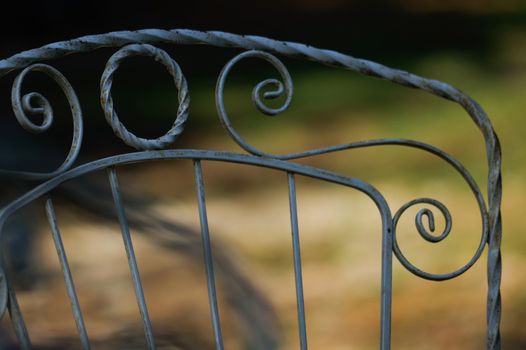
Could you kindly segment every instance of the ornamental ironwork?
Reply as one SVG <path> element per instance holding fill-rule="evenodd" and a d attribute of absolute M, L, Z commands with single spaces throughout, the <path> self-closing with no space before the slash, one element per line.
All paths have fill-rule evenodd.
<path fill-rule="evenodd" d="M 307 349 L 307 334 L 303 296 L 302 270 L 296 200 L 296 175 L 302 175 L 352 188 L 365 193 L 378 208 L 382 223 L 380 348 L 385 350 L 391 347 L 392 261 L 393 254 L 407 270 L 422 278 L 439 281 L 457 277 L 474 265 L 487 248 L 488 254 L 487 349 L 500 349 L 499 325 L 501 316 L 500 293 L 501 269 L 501 156 L 499 142 L 489 118 L 477 102 L 456 88 L 440 81 L 428 79 L 370 61 L 356 58 L 334 51 L 316 48 L 298 43 L 278 41 L 258 36 L 247 36 L 221 32 L 148 29 L 146 30 L 114 32 L 54 43 L 18 54 L 0 61 L 0 78 L 12 71 L 20 71 L 14 80 L 11 93 L 12 109 L 20 125 L 30 133 L 42 133 L 49 129 L 54 119 L 53 107 L 44 95 L 38 92 L 22 93 L 22 85 L 26 77 L 33 72 L 43 72 L 60 87 L 68 101 L 73 120 L 73 131 L 71 147 L 64 161 L 56 170 L 46 173 L 23 171 L 1 170 L 3 176 L 39 181 L 33 189 L 13 200 L 0 210 L 0 232 L 4 232 L 5 221 L 14 213 L 38 198 L 46 197 L 45 208 L 64 277 L 74 317 L 83 348 L 90 349 L 90 343 L 57 221 L 50 191 L 66 181 L 95 171 L 106 170 L 118 216 L 148 348 L 156 348 L 154 336 L 121 195 L 116 167 L 129 163 L 171 159 L 187 159 L 193 161 L 194 167 L 210 308 L 216 348 L 223 349 L 223 344 L 216 290 L 201 163 L 208 161 L 231 162 L 276 169 L 286 173 L 288 181 L 300 348 Z M 313 61 L 330 66 L 384 79 L 403 86 L 415 88 L 459 104 L 479 129 L 485 141 L 488 169 L 487 202 L 477 183 L 464 166 L 452 156 L 433 146 L 416 140 L 400 139 L 363 140 L 290 154 L 273 154 L 262 151 L 247 142 L 231 123 L 224 100 L 225 83 L 233 66 L 243 59 L 256 58 L 266 61 L 276 69 L 282 79 L 266 79 L 253 88 L 252 99 L 257 110 L 266 115 L 278 115 L 287 109 L 293 97 L 293 81 L 287 69 L 277 56 Z M 397 223 L 407 209 L 418 204 L 427 206 L 416 213 L 416 229 L 424 240 L 435 243 L 442 241 L 450 234 L 453 219 L 445 205 L 433 198 L 419 198 L 409 201 L 393 213 L 383 195 L 369 183 L 329 171 L 296 163 L 297 159 L 346 150 L 386 145 L 415 148 L 435 156 L 449 164 L 465 181 L 471 190 L 479 208 L 482 226 L 478 248 L 462 267 L 444 274 L 436 274 L 422 270 L 406 257 L 397 242 Z M 181 134 L 189 117 L 190 93 L 183 71 L 170 55 L 154 44 L 193 45 L 207 45 L 245 50 L 226 63 L 218 78 L 215 93 L 217 113 L 224 128 L 245 153 L 170 148 Z M 113 77 L 121 62 L 132 56 L 146 56 L 163 65 L 171 76 L 177 89 L 178 109 L 173 125 L 164 135 L 154 139 L 142 138 L 130 132 L 119 119 L 111 94 Z M 57 69 L 43 62 L 68 55 L 88 52 L 105 47 L 119 48 L 108 60 L 100 81 L 100 103 L 107 121 L 117 137 L 138 151 L 96 160 L 85 164 L 76 164 L 83 137 L 83 117 L 80 104 L 73 87 Z M 20 346 L 24 349 L 31 349 L 31 342 L 15 292 L 5 271 L 0 271 L 0 316 L 8 312 Z M 436 211 L 445 219 L 445 228 L 439 235 L 432 234 Z M 266 100 L 283 97 L 283 104 L 276 108 L 268 107 Z M 36 115 L 43 116 L 39 125 L 29 118 Z M 426 216 L 429 229 L 423 224 Z"/>

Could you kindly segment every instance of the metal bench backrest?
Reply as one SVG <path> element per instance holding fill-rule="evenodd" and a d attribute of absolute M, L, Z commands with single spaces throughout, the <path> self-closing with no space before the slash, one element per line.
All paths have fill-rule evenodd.
<path fill-rule="evenodd" d="M 471 267 L 488 247 L 487 349 L 499 349 L 501 257 L 500 249 L 501 235 L 500 205 L 501 201 L 500 145 L 490 121 L 480 106 L 468 96 L 450 85 L 329 50 L 320 49 L 296 43 L 278 41 L 256 36 L 246 36 L 220 32 L 205 32 L 189 30 L 148 30 L 116 32 L 82 37 L 77 39 L 50 44 L 37 49 L 26 51 L 0 61 L 0 77 L 12 71 L 19 71 L 13 85 L 12 98 L 13 110 L 20 124 L 28 131 L 38 133 L 45 131 L 53 122 L 53 112 L 45 97 L 37 93 L 21 95 L 21 85 L 28 72 L 37 71 L 45 73 L 57 83 L 67 97 L 73 115 L 74 125 L 73 141 L 67 158 L 59 168 L 50 173 L 2 171 L 3 175 L 41 181 L 33 189 L 4 206 L 0 212 L 0 229 L 3 233 L 6 220 L 15 212 L 40 197 L 47 196 L 49 192 L 67 180 L 96 171 L 107 170 L 113 197 L 126 248 L 132 277 L 149 348 L 155 348 L 155 342 L 141 283 L 118 182 L 117 167 L 127 163 L 179 158 L 193 161 L 197 187 L 201 229 L 212 321 L 217 350 L 223 348 L 220 319 L 217 304 L 212 251 L 209 235 L 201 163 L 209 161 L 233 162 L 276 169 L 287 174 L 289 194 L 297 305 L 301 349 L 307 348 L 295 183 L 296 175 L 302 175 L 357 189 L 372 199 L 377 206 L 382 222 L 381 284 L 381 349 L 389 349 L 391 341 L 392 258 L 396 256 L 403 266 L 419 277 L 432 280 L 445 280 L 457 277 Z M 282 80 L 269 79 L 258 84 L 253 91 L 253 101 L 261 113 L 275 115 L 287 109 L 293 94 L 292 80 L 284 65 L 275 55 L 314 61 L 330 66 L 384 79 L 404 86 L 418 89 L 454 102 L 462 106 L 480 131 L 485 141 L 488 167 L 487 202 L 474 179 L 456 159 L 433 146 L 417 141 L 401 139 L 385 139 L 362 141 L 292 154 L 278 155 L 263 152 L 245 141 L 231 124 L 224 103 L 224 83 L 232 67 L 239 61 L 248 57 L 260 58 L 270 63 L 280 74 Z M 430 241 L 440 241 L 447 236 L 451 227 L 451 218 L 446 207 L 437 200 L 423 198 L 410 201 L 393 214 L 381 193 L 368 183 L 325 170 L 299 164 L 292 160 L 333 152 L 379 145 L 393 145 L 416 148 L 434 155 L 449 163 L 467 182 L 474 194 L 480 209 L 483 230 L 479 247 L 466 265 L 452 272 L 444 274 L 429 273 L 416 267 L 404 255 L 396 242 L 396 229 L 399 218 L 408 207 L 422 203 L 438 209 L 446 218 L 446 229 L 439 237 L 428 233 L 422 222 L 422 217 L 426 215 L 431 222 L 433 213 L 428 209 L 418 211 L 416 221 L 418 230 L 423 238 Z M 246 153 L 242 154 L 207 150 L 168 149 L 183 131 L 188 116 L 190 101 L 188 87 L 183 73 L 176 62 L 164 51 L 154 46 L 156 44 L 195 45 L 200 44 L 246 50 L 229 61 L 220 74 L 215 92 L 217 111 L 224 128 Z M 149 56 L 164 65 L 171 75 L 178 90 L 179 105 L 176 118 L 170 130 L 157 139 L 143 139 L 129 132 L 119 120 L 114 108 L 111 92 L 113 76 L 120 63 L 129 56 Z M 74 165 L 82 143 L 83 123 L 80 104 L 71 85 L 58 70 L 42 62 L 72 54 L 89 52 L 104 47 L 114 47 L 119 49 L 109 60 L 102 75 L 100 87 L 101 104 L 108 122 L 117 136 L 139 152 L 114 156 L 79 165 Z M 54 211 L 52 199 L 48 197 L 46 201 L 46 211 L 61 264 L 78 331 L 84 348 L 89 348 L 89 341 Z M 0 316 L 7 310 L 21 347 L 27 349 L 31 347 L 23 316 L 17 302 L 16 293 L 4 270 L 0 286 Z M 283 106 L 277 108 L 269 108 L 263 100 L 285 95 Z M 37 125 L 28 119 L 28 115 L 43 115 L 43 124 Z M 275 89 L 270 92 L 262 92 L 270 87 Z"/>

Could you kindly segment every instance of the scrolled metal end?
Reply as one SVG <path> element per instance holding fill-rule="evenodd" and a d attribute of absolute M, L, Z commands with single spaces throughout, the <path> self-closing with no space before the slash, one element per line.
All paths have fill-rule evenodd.
<path fill-rule="evenodd" d="M 33 92 L 24 95 L 22 98 L 22 111 L 17 111 L 15 112 L 22 127 L 27 131 L 35 133 L 40 133 L 46 131 L 53 124 L 53 110 L 48 100 L 42 95 L 39 93 Z M 36 125 L 25 116 L 25 113 L 32 115 L 42 115 L 43 119 L 41 125 Z"/>
<path fill-rule="evenodd" d="M 270 108 L 265 105 L 261 98 L 262 95 L 264 99 L 269 100 L 278 98 L 283 95 L 286 91 L 284 84 L 280 81 L 276 79 L 266 79 L 255 86 L 252 92 L 252 100 L 257 109 L 261 112 L 265 114 L 270 116 L 274 116 L 283 112 L 289 107 L 291 99 L 287 99 L 285 103 L 281 107 L 277 108 Z M 263 92 L 264 88 L 265 89 L 269 87 L 273 87 L 275 90 L 271 91 L 267 91 Z"/>
<path fill-rule="evenodd" d="M 4 173 L 14 176 L 31 179 L 44 179 L 52 177 L 68 169 L 75 161 L 81 146 L 83 130 L 83 123 L 80 103 L 73 88 L 67 79 L 56 69 L 51 66 L 44 64 L 34 64 L 23 69 L 14 80 L 11 92 L 11 100 L 13 111 L 19 123 L 26 131 L 37 134 L 41 133 L 47 130 L 52 126 L 54 119 L 53 109 L 49 101 L 41 94 L 36 92 L 32 92 L 22 95 L 22 85 L 25 78 L 30 72 L 39 72 L 43 73 L 52 79 L 61 89 L 68 101 L 72 115 L 73 121 L 73 133 L 71 146 L 68 155 L 62 164 L 54 171 L 47 173 L 19 172 L 20 171 L 1 171 Z M 41 124 L 37 124 L 31 120 L 29 116 L 38 116 L 42 116 Z"/>
<path fill-rule="evenodd" d="M 452 220 L 450 212 L 444 204 L 434 199 L 428 198 L 419 198 L 410 201 L 403 205 L 395 214 L 393 218 L 394 237 L 393 242 L 393 250 L 395 255 L 403 266 L 409 271 L 416 275 L 426 279 L 438 281 L 450 279 L 460 275 L 469 269 L 479 258 L 483 250 L 487 235 L 487 229 L 484 219 L 482 234 L 480 243 L 475 253 L 469 261 L 463 266 L 451 272 L 442 274 L 431 273 L 424 271 L 416 266 L 405 257 L 399 246 L 397 239 L 397 225 L 403 213 L 409 208 L 418 204 L 428 204 L 438 209 L 443 215 L 445 222 L 445 226 L 443 230 L 440 234 L 436 235 L 435 217 L 433 211 L 428 208 L 423 208 L 418 211 L 415 217 L 415 224 L 418 232 L 422 238 L 431 243 L 437 243 L 443 241 L 450 234 L 452 227 Z M 423 216 L 427 217 L 429 232 L 424 224 Z"/>
<path fill-rule="evenodd" d="M 49 66 L 41 64 L 36 64 L 26 68 L 16 77 L 12 87 L 11 100 L 14 113 L 19 123 L 26 131 L 37 134 L 46 131 L 53 124 L 53 111 L 50 103 L 44 96 L 36 92 L 32 92 L 21 96 L 21 89 L 23 81 L 28 73 L 32 71 L 40 71 L 45 73 L 52 77 L 60 86 L 66 79 L 57 71 L 53 68 Z M 33 116 L 42 115 L 43 119 L 40 125 L 34 123 L 27 115 Z"/>
<path fill-rule="evenodd" d="M 439 235 L 435 235 L 428 232 L 424 225 L 423 220 L 423 216 L 427 217 L 428 221 L 429 231 L 434 233 L 436 228 L 435 225 L 435 220 L 433 212 L 429 208 L 424 208 L 418 211 L 417 215 L 415 217 L 415 223 L 417 230 L 421 236 L 427 241 L 433 243 L 437 243 L 445 239 L 449 234 L 451 232 L 452 222 L 451 216 L 448 209 L 441 203 L 433 200 L 425 201 L 421 203 L 428 203 L 433 205 L 438 208 L 443 215 L 445 220 L 445 227 L 443 231 Z"/>
<path fill-rule="evenodd" d="M 262 113 L 266 115 L 273 116 L 277 115 L 288 109 L 292 100 L 293 92 L 292 78 L 283 63 L 276 57 L 266 52 L 257 50 L 249 50 L 238 55 L 231 59 L 223 68 L 219 76 L 216 87 L 216 107 L 221 122 L 224 127 L 238 145 L 251 154 L 272 158 L 280 158 L 280 156 L 261 151 L 247 143 L 239 134 L 232 125 L 225 106 L 224 97 L 224 90 L 226 79 L 234 65 L 243 59 L 251 57 L 263 59 L 271 64 L 279 73 L 281 77 L 281 81 L 277 79 L 267 79 L 260 82 L 252 89 L 252 100 L 256 108 Z M 277 108 L 271 108 L 266 105 L 264 100 L 275 99 L 285 95 L 285 99 L 282 105 Z M 274 89 L 270 91 L 263 91 L 270 88 Z"/>

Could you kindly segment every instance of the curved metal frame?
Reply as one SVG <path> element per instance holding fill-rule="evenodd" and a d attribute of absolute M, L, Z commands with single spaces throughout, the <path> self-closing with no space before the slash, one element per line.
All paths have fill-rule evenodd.
<path fill-rule="evenodd" d="M 50 44 L 37 49 L 26 51 L 0 61 L 0 78 L 13 70 L 22 69 L 13 83 L 12 94 L 13 111 L 18 121 L 29 132 L 40 133 L 48 129 L 53 121 L 53 110 L 47 99 L 39 93 L 33 92 L 21 96 L 22 84 L 27 74 L 33 71 L 44 72 L 56 82 L 67 97 L 73 115 L 73 136 L 71 148 L 63 164 L 53 172 L 41 173 L 1 170 L 1 174 L 22 178 L 45 181 L 0 210 L 0 234 L 7 218 L 14 212 L 39 197 L 46 195 L 54 188 L 66 180 L 94 171 L 107 169 L 133 279 L 135 290 L 149 349 L 156 348 L 120 194 L 115 166 L 127 163 L 176 158 L 192 159 L 194 164 L 211 311 L 217 350 L 223 348 L 216 293 L 201 166 L 201 161 L 219 161 L 234 162 L 277 169 L 287 173 L 288 181 L 301 349 L 307 348 L 295 187 L 295 174 L 312 177 L 354 188 L 364 193 L 374 201 L 379 210 L 382 221 L 381 349 L 390 349 L 392 274 L 392 254 L 410 271 L 420 277 L 437 281 L 453 278 L 465 272 L 478 260 L 487 244 L 488 256 L 487 349 L 500 349 L 500 294 L 501 264 L 500 245 L 502 232 L 500 211 L 501 195 L 501 159 L 499 142 L 488 117 L 477 103 L 459 90 L 447 84 L 383 66 L 377 63 L 296 43 L 278 41 L 256 36 L 244 36 L 220 32 L 204 32 L 189 30 L 169 30 L 149 29 L 131 32 L 127 31 L 87 36 L 72 40 Z M 224 102 L 224 86 L 231 68 L 242 59 L 253 57 L 265 60 L 276 68 L 283 80 L 267 79 L 253 87 L 252 97 L 255 107 L 261 112 L 270 116 L 279 114 L 287 109 L 293 96 L 292 78 L 283 64 L 274 54 L 313 61 L 385 79 L 401 85 L 419 89 L 460 104 L 479 128 L 485 140 L 488 166 L 488 199 L 487 204 L 476 182 L 459 161 L 436 147 L 414 140 L 392 139 L 366 140 L 296 153 L 279 155 L 264 152 L 247 143 L 231 124 Z M 446 226 L 441 235 L 430 234 L 423 224 L 423 216 L 427 217 L 429 229 L 434 232 L 434 213 L 426 207 L 416 214 L 415 223 L 418 231 L 425 240 L 435 243 L 444 240 L 450 232 L 452 219 L 446 207 L 436 199 L 424 198 L 415 199 L 402 206 L 393 216 L 385 199 L 374 187 L 360 180 L 288 161 L 311 156 L 350 149 L 383 145 L 392 145 L 416 148 L 435 155 L 448 163 L 462 176 L 475 196 L 481 214 L 482 230 L 480 243 L 472 258 L 462 267 L 447 274 L 433 274 L 419 269 L 404 256 L 396 240 L 396 225 L 406 209 L 416 204 L 427 204 L 439 210 L 445 218 Z M 166 150 L 183 131 L 188 115 L 190 101 L 187 83 L 179 66 L 165 51 L 150 44 L 167 43 L 182 45 L 205 44 L 221 47 L 234 47 L 248 50 L 232 58 L 224 67 L 219 76 L 216 88 L 216 106 L 221 123 L 230 135 L 248 154 L 243 154 L 198 150 Z M 121 61 L 132 55 L 148 56 L 163 64 L 173 78 L 178 91 L 179 106 L 174 124 L 166 134 L 156 139 L 144 139 L 130 133 L 118 119 L 111 96 L 112 78 Z M 81 147 L 83 130 L 81 108 L 73 88 L 62 74 L 51 66 L 38 62 L 76 53 L 87 52 L 103 47 L 116 47 L 120 48 L 108 61 L 101 79 L 101 105 L 107 120 L 117 136 L 140 152 L 106 158 L 72 168 Z M 46 200 L 46 210 L 57 249 L 83 348 L 88 349 L 90 345 L 56 220 L 51 199 Z M 8 277 L 0 270 L 0 316 L 8 309 L 18 338 L 23 348 L 29 349 L 31 345 L 14 291 L 10 286 Z M 263 100 L 285 95 L 284 104 L 278 108 L 269 108 Z M 42 125 L 34 124 L 27 115 L 43 115 Z"/>

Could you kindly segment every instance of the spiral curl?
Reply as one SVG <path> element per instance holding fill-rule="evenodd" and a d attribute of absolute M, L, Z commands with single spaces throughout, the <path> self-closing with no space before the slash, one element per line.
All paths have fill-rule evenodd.
<path fill-rule="evenodd" d="M 68 101 L 72 115 L 73 121 L 73 134 L 71 146 L 69 152 L 64 161 L 56 170 L 48 173 L 25 172 L 13 171 L 2 171 L 1 173 L 28 179 L 46 179 L 57 175 L 69 169 L 75 161 L 80 150 L 83 132 L 83 122 L 81 109 L 79 101 L 73 88 L 66 78 L 57 69 L 45 64 L 33 64 L 22 71 L 14 80 L 11 92 L 11 100 L 12 106 L 15 116 L 19 123 L 26 131 L 37 134 L 41 133 L 49 129 L 53 123 L 54 119 L 54 115 L 52 107 L 50 103 L 42 94 L 35 92 L 31 92 L 22 96 L 22 84 L 27 74 L 31 72 L 42 72 L 54 80 L 64 93 Z M 42 115 L 42 120 L 41 124 L 34 123 L 28 116 Z"/>
<path fill-rule="evenodd" d="M 418 211 L 415 217 L 415 223 L 417 230 L 422 238 L 431 243 L 437 243 L 443 241 L 450 234 L 452 226 L 452 220 L 450 212 L 444 204 L 434 199 L 428 198 L 419 198 L 410 201 L 403 205 L 396 213 L 393 218 L 394 237 L 393 242 L 393 250 L 400 263 L 408 270 L 416 275 L 426 279 L 438 281 L 450 279 L 458 276 L 468 270 L 480 257 L 484 249 L 487 239 L 488 232 L 487 227 L 487 220 L 484 214 L 484 206 L 481 207 L 482 223 L 482 233 L 479 245 L 473 257 L 463 266 L 451 272 L 443 274 L 435 274 L 424 271 L 417 267 L 407 259 L 400 249 L 397 239 L 397 225 L 403 213 L 409 208 L 418 204 L 428 204 L 438 209 L 444 217 L 445 223 L 444 230 L 439 234 L 433 234 L 429 232 L 430 231 L 434 233 L 435 229 L 435 221 L 433 212 L 428 208 L 423 208 Z M 425 215 L 428 219 L 429 231 L 426 228 L 422 220 Z M 479 199 L 479 206 L 481 205 Z"/>
<path fill-rule="evenodd" d="M 101 94 L 100 99 L 102 108 L 106 119 L 116 135 L 123 140 L 126 144 L 139 150 L 163 149 L 171 145 L 184 130 L 184 126 L 188 118 L 188 112 L 190 100 L 188 88 L 186 80 L 179 66 L 165 51 L 148 44 L 133 44 L 124 47 L 111 56 L 107 63 L 101 78 L 100 86 Z M 128 131 L 120 121 L 113 105 L 113 99 L 111 94 L 111 90 L 113 82 L 113 76 L 122 61 L 126 58 L 139 55 L 152 57 L 158 62 L 164 65 L 172 77 L 178 91 L 178 99 L 179 105 L 176 118 L 171 128 L 161 137 L 154 139 L 148 139 L 139 137 Z"/>
<path fill-rule="evenodd" d="M 231 136 L 243 149 L 252 154 L 269 158 L 281 159 L 281 156 L 263 152 L 246 142 L 233 127 L 225 107 L 224 98 L 224 86 L 227 77 L 234 65 L 243 59 L 251 57 L 261 58 L 270 63 L 277 69 L 283 81 L 275 79 L 267 79 L 257 84 L 252 91 L 252 100 L 256 108 L 261 112 L 270 116 L 275 116 L 287 110 L 290 105 L 293 94 L 293 88 L 292 79 L 288 71 L 282 62 L 274 56 L 266 52 L 255 50 L 250 50 L 237 55 L 224 66 L 219 76 L 216 86 L 216 108 L 221 122 L 223 126 Z M 285 93 L 285 100 L 279 108 L 270 108 L 264 103 L 263 99 L 274 99 L 283 95 Z M 273 91 L 263 91 L 269 87 L 274 87 Z"/>

